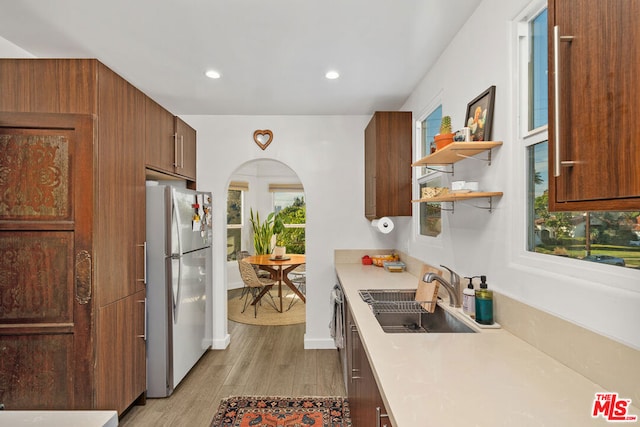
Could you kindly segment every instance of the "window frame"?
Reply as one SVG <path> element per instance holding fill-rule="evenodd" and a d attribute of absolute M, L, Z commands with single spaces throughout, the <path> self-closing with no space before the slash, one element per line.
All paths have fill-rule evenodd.
<path fill-rule="evenodd" d="M 228 193 L 231 191 L 240 191 L 240 224 L 232 224 L 226 223 L 226 234 L 228 238 L 229 233 L 229 229 L 234 229 L 232 230 L 240 229 L 240 248 L 236 248 L 236 250 L 242 250 L 243 236 L 244 232 L 245 220 L 245 191 L 241 189 L 236 189 L 228 188 L 227 193 L 226 204 L 228 210 L 228 205 L 229 199 Z M 227 259 L 227 262 L 235 262 L 238 260 L 231 260 Z M 229 215 L 227 210 L 226 215 Z"/>
<path fill-rule="evenodd" d="M 306 194 L 302 185 L 300 184 L 269 184 L 269 191 L 271 194 L 271 211 L 276 213 L 275 198 L 275 193 L 299 193 L 302 197 L 306 208 Z M 285 229 L 305 229 L 305 253 L 306 251 L 306 215 L 305 217 L 305 223 L 300 224 L 296 224 L 282 223 Z"/>
<path fill-rule="evenodd" d="M 528 250 L 529 220 L 528 189 L 530 172 L 528 153 L 529 147 L 548 140 L 548 124 L 532 130 L 528 129 L 529 119 L 528 110 L 530 94 L 528 88 L 529 79 L 527 58 L 530 53 L 529 32 L 529 22 L 547 8 L 547 0 L 534 0 L 512 21 L 511 32 L 511 47 L 512 57 L 510 61 L 513 76 L 512 85 L 513 100 L 517 113 L 513 130 L 513 140 L 517 142 L 518 149 L 512 151 L 512 163 L 521 167 L 513 168 L 515 175 L 508 188 L 514 198 L 510 214 L 512 239 L 508 239 L 507 244 L 516 246 L 510 250 L 511 266 L 522 271 L 531 272 L 557 280 L 561 277 L 583 283 L 596 282 L 620 289 L 638 292 L 637 277 L 634 269 L 617 267 L 572 258 L 568 258 L 535 252 Z"/>
<path fill-rule="evenodd" d="M 415 123 L 414 148 L 414 161 L 419 160 L 429 154 L 422 152 L 423 133 L 427 130 L 423 128 L 422 123 L 433 113 L 439 108 L 442 108 L 442 92 L 439 92 L 432 100 L 419 116 Z M 437 179 L 441 179 L 441 184 L 444 184 L 446 175 L 443 171 L 445 167 L 436 166 L 428 169 L 425 167 L 413 167 L 413 198 L 417 200 L 421 198 L 421 185 Z M 442 215 L 442 209 L 440 210 L 441 216 L 441 229 L 438 235 L 432 236 L 421 234 L 421 219 L 419 202 L 414 205 L 413 223 L 414 227 L 413 237 L 417 242 L 432 243 L 442 246 L 442 241 L 445 227 L 446 215 Z"/>

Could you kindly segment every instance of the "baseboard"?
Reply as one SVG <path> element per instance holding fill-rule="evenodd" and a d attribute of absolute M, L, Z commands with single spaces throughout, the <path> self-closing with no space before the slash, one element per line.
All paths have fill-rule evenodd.
<path fill-rule="evenodd" d="M 329 338 L 315 339 L 307 338 L 305 333 L 304 344 L 304 349 L 336 349 L 335 343 L 334 343 L 333 339 Z"/>
<path fill-rule="evenodd" d="M 216 350 L 223 350 L 227 348 L 229 346 L 230 342 L 230 334 L 226 334 L 226 335 L 223 339 L 209 340 L 210 342 L 211 349 Z"/>

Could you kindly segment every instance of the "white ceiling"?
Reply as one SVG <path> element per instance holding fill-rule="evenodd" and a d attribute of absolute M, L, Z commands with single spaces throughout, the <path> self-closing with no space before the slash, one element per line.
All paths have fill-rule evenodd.
<path fill-rule="evenodd" d="M 375 111 L 399 109 L 423 76 L 482 0 L 114 0 L 102 1 L 76 0 L 0 0 L 0 36 L 37 57 L 70 57 L 97 58 L 175 114 L 249 115 L 368 115 Z M 330 69 L 338 70 L 342 76 L 338 80 L 328 81 L 323 75 Z M 217 69 L 223 77 L 215 81 L 204 76 L 206 69 Z"/>

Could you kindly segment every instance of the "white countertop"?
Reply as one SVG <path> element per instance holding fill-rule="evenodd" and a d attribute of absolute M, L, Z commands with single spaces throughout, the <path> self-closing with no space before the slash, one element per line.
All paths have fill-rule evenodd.
<path fill-rule="evenodd" d="M 358 295 L 358 289 L 416 289 L 418 278 L 408 273 L 390 273 L 379 267 L 337 263 L 336 270 L 352 312 L 391 420 L 395 427 L 458 426 L 536 426 L 579 426 L 608 424 L 604 418 L 591 416 L 595 393 L 608 391 L 503 329 L 482 329 L 479 333 L 447 334 L 390 334 L 383 332 L 368 306 Z M 640 417 L 640 410 L 635 406 L 630 408 L 629 413 Z"/>
<path fill-rule="evenodd" d="M 63 427 L 118 427 L 118 416 L 116 411 L 83 410 L 73 411 L 22 411 L 4 410 L 0 412 L 0 426 L 9 426 L 13 427 L 30 426 Z"/>

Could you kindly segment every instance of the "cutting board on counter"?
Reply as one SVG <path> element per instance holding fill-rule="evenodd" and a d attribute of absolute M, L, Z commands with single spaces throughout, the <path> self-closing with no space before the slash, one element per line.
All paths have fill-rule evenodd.
<path fill-rule="evenodd" d="M 439 286 L 439 282 L 435 281 L 427 283 L 422 280 L 427 273 L 434 273 L 440 276 L 443 274 L 442 270 L 432 266 L 424 264 L 421 271 L 422 271 L 419 277 L 418 284 L 415 296 L 415 300 L 422 303 L 422 307 L 427 311 L 431 313 L 435 311 Z"/>

